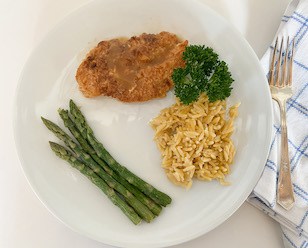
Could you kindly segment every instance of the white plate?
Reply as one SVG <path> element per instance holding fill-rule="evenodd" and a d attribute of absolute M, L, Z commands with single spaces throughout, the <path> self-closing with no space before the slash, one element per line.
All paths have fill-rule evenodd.
<path fill-rule="evenodd" d="M 266 80 L 257 58 L 247 43 L 234 28 L 210 9 L 199 2 L 179 0 L 98 0 L 86 5 L 71 14 L 52 30 L 32 53 L 23 71 L 17 92 L 14 124 L 16 143 L 21 163 L 25 174 L 37 195 L 48 209 L 68 226 L 79 233 L 104 243 L 124 247 L 163 247 L 184 242 L 206 233 L 226 220 L 245 200 L 255 185 L 262 171 L 269 149 L 272 116 L 269 91 Z M 79 93 L 74 77 L 76 69 L 86 52 L 100 40 L 118 37 L 137 35 L 143 32 L 157 33 L 163 30 L 173 32 L 195 44 L 204 44 L 213 47 L 230 66 L 235 81 L 230 103 L 241 102 L 240 115 L 236 122 L 236 129 L 234 139 L 238 151 L 228 180 L 232 182 L 232 186 L 224 187 L 215 182 L 195 182 L 191 190 L 187 191 L 173 185 L 169 182 L 160 166 L 160 155 L 152 139 L 153 133 L 148 124 L 149 120 L 157 115 L 161 109 L 170 105 L 174 100 L 171 91 L 167 98 L 138 104 L 127 104 L 105 97 L 86 99 Z M 96 134 L 115 158 L 134 172 L 173 198 L 172 204 L 163 210 L 160 216 L 152 223 L 135 226 L 105 197 L 103 193 L 79 173 L 54 155 L 49 148 L 47 140 L 58 141 L 41 123 L 40 115 L 62 124 L 57 114 L 57 107 L 68 107 L 69 98 L 74 99 L 82 108 Z"/>

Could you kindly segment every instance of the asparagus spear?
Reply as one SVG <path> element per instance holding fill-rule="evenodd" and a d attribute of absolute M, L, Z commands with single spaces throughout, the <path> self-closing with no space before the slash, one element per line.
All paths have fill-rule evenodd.
<path fill-rule="evenodd" d="M 51 148 L 57 156 L 70 163 L 72 167 L 76 168 L 78 170 L 90 180 L 94 184 L 101 189 L 114 204 L 119 207 L 122 211 L 135 225 L 139 224 L 142 220 L 132 208 L 116 194 L 114 190 L 111 188 L 91 169 L 78 160 L 71 152 L 67 150 L 62 146 L 58 144 L 53 142 L 49 142 Z"/>
<path fill-rule="evenodd" d="M 135 186 L 141 191 L 148 196 L 157 203 L 163 206 L 170 204 L 172 200 L 168 195 L 158 190 L 134 174 L 125 167 L 119 164 L 109 153 L 100 142 L 96 139 L 92 130 L 87 123 L 85 118 L 80 110 L 72 100 L 70 100 L 70 111 L 73 117 L 73 120 L 76 126 L 83 138 L 87 140 L 94 149 L 99 157 L 105 161 L 111 168 L 117 172 L 129 182 Z"/>
<path fill-rule="evenodd" d="M 154 214 L 144 205 L 131 193 L 122 185 L 115 180 L 108 174 L 92 159 L 90 155 L 83 151 L 81 147 L 72 140 L 69 135 L 64 132 L 59 126 L 52 122 L 42 117 L 43 122 L 50 131 L 51 131 L 70 148 L 71 148 L 78 158 L 84 162 L 88 166 L 106 182 L 110 187 L 114 189 L 125 197 L 125 199 L 135 210 L 145 221 L 150 222 L 155 218 Z"/>
<path fill-rule="evenodd" d="M 103 160 L 98 157 L 95 151 L 82 136 L 69 116 L 69 115 L 68 111 L 63 109 L 59 109 L 58 112 L 63 121 L 65 126 L 69 129 L 72 134 L 76 139 L 84 150 L 103 168 L 106 172 L 133 194 L 134 194 L 137 199 L 146 206 L 157 216 L 158 216 L 162 209 L 160 205 L 156 204 L 156 203 L 141 192 L 138 189 L 123 178 L 116 172 L 111 169 L 110 168 Z"/>

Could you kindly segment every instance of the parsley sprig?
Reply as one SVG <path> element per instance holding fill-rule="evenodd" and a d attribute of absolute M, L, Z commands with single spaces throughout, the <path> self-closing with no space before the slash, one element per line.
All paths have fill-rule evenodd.
<path fill-rule="evenodd" d="M 183 58 L 185 62 L 185 68 L 178 68 L 174 69 L 172 77 L 175 85 L 175 94 L 181 101 L 183 103 L 187 105 L 197 100 L 201 93 L 205 92 L 208 96 L 211 103 L 217 100 L 223 100 L 230 96 L 232 88 L 231 85 L 233 81 L 232 77 L 227 65 L 224 61 L 220 61 L 217 53 L 214 52 L 212 48 L 206 47 L 202 45 L 191 45 L 186 47 L 185 51 L 183 53 Z"/>

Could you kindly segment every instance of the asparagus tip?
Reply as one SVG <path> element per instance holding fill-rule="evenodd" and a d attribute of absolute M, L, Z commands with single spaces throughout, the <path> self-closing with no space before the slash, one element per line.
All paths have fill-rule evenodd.
<path fill-rule="evenodd" d="M 52 141 L 49 141 L 50 146 L 54 146 L 58 144 Z"/>
<path fill-rule="evenodd" d="M 59 148 L 60 146 L 60 145 L 54 142 L 50 141 L 49 140 L 49 144 L 51 148 L 51 149 L 55 151 L 55 149 Z"/>
<path fill-rule="evenodd" d="M 41 116 L 41 119 L 43 123 L 47 126 L 49 122 L 48 119 L 45 118 Z"/>
<path fill-rule="evenodd" d="M 57 147 L 58 149 L 58 144 L 54 142 L 50 141 L 49 142 L 50 148 L 57 154 L 58 154 L 58 150 Z"/>
<path fill-rule="evenodd" d="M 69 102 L 70 107 L 71 107 L 76 104 L 74 102 L 71 98 Z"/>

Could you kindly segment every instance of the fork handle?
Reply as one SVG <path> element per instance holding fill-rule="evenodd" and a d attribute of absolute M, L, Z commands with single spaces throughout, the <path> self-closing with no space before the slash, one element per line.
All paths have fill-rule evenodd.
<path fill-rule="evenodd" d="M 289 158 L 288 145 L 287 127 L 286 122 L 286 101 L 277 102 L 280 106 L 281 129 L 281 154 L 280 165 L 278 185 L 277 201 L 281 206 L 287 210 L 290 210 L 293 206 L 295 201 L 294 198 L 293 187 L 291 179 L 290 162 Z"/>

